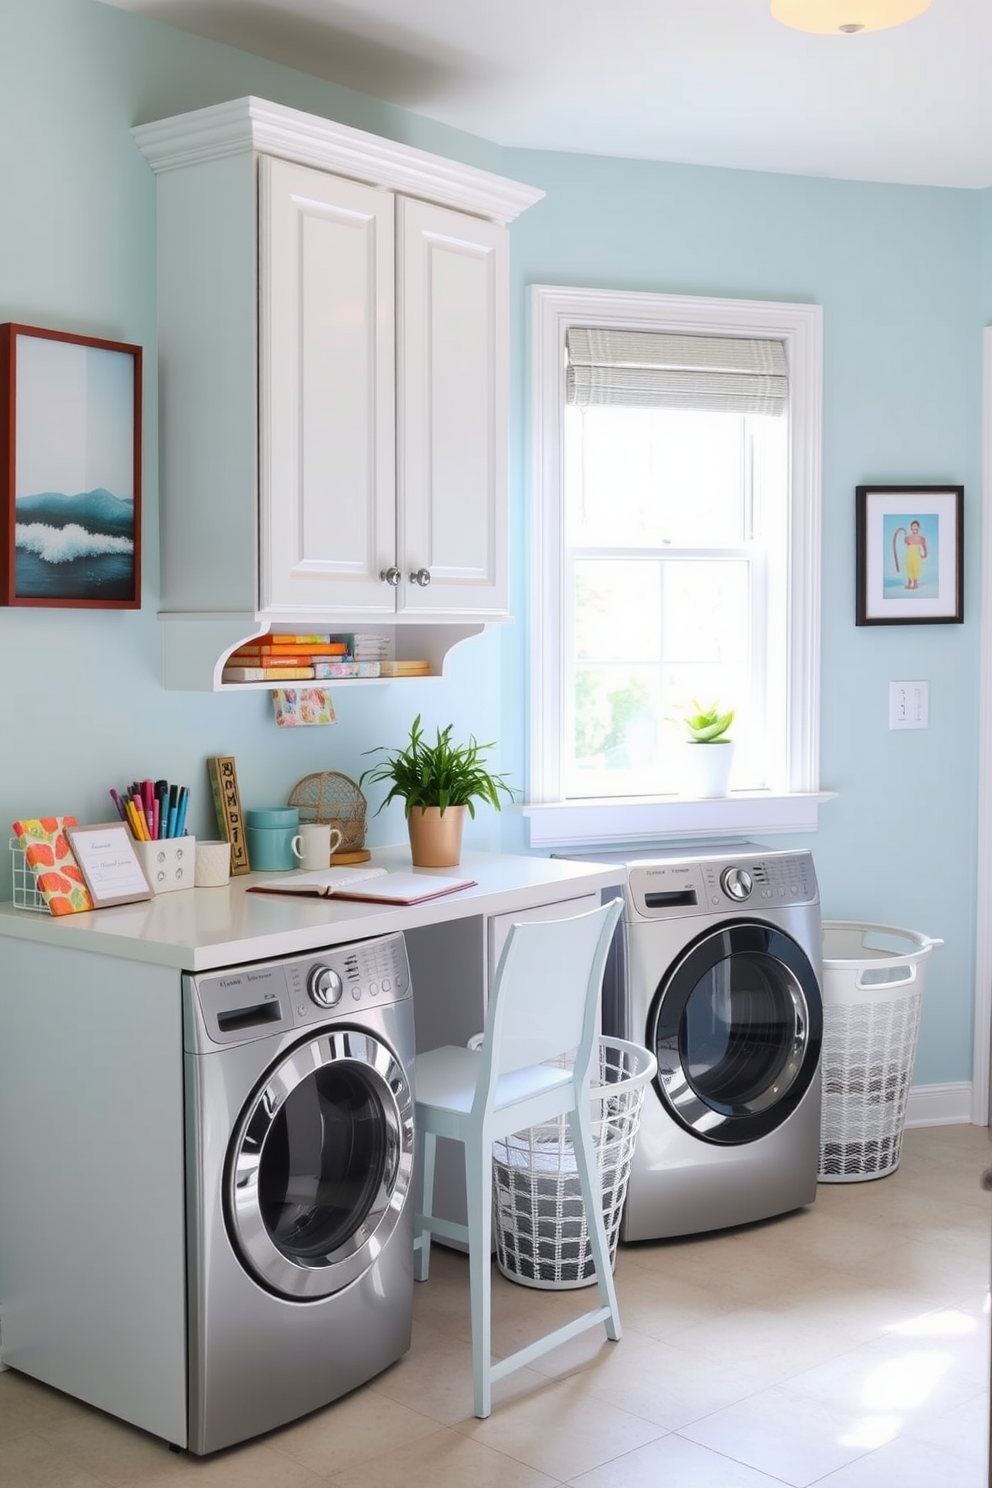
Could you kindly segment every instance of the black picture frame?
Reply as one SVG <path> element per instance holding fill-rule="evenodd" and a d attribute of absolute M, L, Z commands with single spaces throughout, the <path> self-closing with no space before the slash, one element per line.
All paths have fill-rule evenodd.
<path fill-rule="evenodd" d="M 138 609 L 141 604 L 142 347 L 124 343 L 8 322 L 0 327 L 0 603 L 8 606 Z"/>
<path fill-rule="evenodd" d="M 859 485 L 856 489 L 856 625 L 958 624 L 964 620 L 963 548 L 964 487 L 959 485 L 883 486 Z"/>

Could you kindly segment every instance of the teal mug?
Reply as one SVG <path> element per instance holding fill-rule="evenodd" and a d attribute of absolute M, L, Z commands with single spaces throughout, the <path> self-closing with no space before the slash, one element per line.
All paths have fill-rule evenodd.
<path fill-rule="evenodd" d="M 299 830 L 299 813 L 297 807 L 281 807 L 276 808 L 249 810 L 245 813 L 246 833 L 249 861 L 252 871 L 276 872 L 293 870 L 297 865 L 293 850 L 293 840 Z"/>

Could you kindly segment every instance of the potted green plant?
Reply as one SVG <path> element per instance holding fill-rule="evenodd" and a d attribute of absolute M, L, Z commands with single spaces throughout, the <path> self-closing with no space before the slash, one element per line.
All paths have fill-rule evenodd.
<path fill-rule="evenodd" d="M 383 745 L 365 753 L 385 756 L 360 775 L 360 785 L 388 782 L 390 787 L 376 813 L 395 799 L 402 799 L 409 830 L 413 865 L 435 867 L 457 865 L 460 859 L 462 829 L 466 811 L 474 818 L 476 800 L 501 810 L 501 796 L 512 799 L 513 793 L 504 775 L 490 773 L 483 759 L 494 743 L 479 744 L 472 735 L 463 745 L 452 741 L 453 724 L 437 728 L 434 741 L 427 740 L 418 714 L 410 729 L 409 738 L 401 748 L 389 752 Z"/>
<path fill-rule="evenodd" d="M 706 707 L 695 700 L 680 711 L 678 718 L 686 732 L 683 778 L 683 793 L 694 798 L 711 798 L 726 796 L 733 761 L 734 745 L 727 733 L 735 717 L 734 709 L 724 710 L 715 702 Z"/>

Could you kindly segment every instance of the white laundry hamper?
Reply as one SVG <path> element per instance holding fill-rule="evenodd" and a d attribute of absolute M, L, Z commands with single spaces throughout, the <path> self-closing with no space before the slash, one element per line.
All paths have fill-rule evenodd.
<path fill-rule="evenodd" d="M 567 1117 L 498 1139 L 493 1146 L 494 1225 L 497 1262 L 502 1275 L 520 1284 L 541 1289 L 572 1289 L 593 1284 L 596 1279 L 586 1217 Z M 600 1038 L 598 1075 L 594 1064 L 590 1087 L 592 1128 L 603 1195 L 603 1214 L 611 1264 L 615 1261 L 619 1229 L 646 1086 L 657 1070 L 656 1056 L 642 1046 L 617 1038 Z"/>
<path fill-rule="evenodd" d="M 892 926 L 844 921 L 823 921 L 823 991 L 822 1104 L 818 1182 L 861 1182 L 893 1173 L 900 1160 L 906 1105 L 914 1067 L 927 957 L 944 941 Z"/>

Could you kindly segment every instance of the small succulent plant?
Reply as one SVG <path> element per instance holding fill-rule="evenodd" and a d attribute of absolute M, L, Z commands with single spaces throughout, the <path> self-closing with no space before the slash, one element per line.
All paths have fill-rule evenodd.
<path fill-rule="evenodd" d="M 699 702 L 694 700 L 690 707 L 685 708 L 679 716 L 689 735 L 690 742 L 703 744 L 718 742 L 730 742 L 725 736 L 735 717 L 734 709 L 722 712 L 716 702 L 704 708 Z"/>

